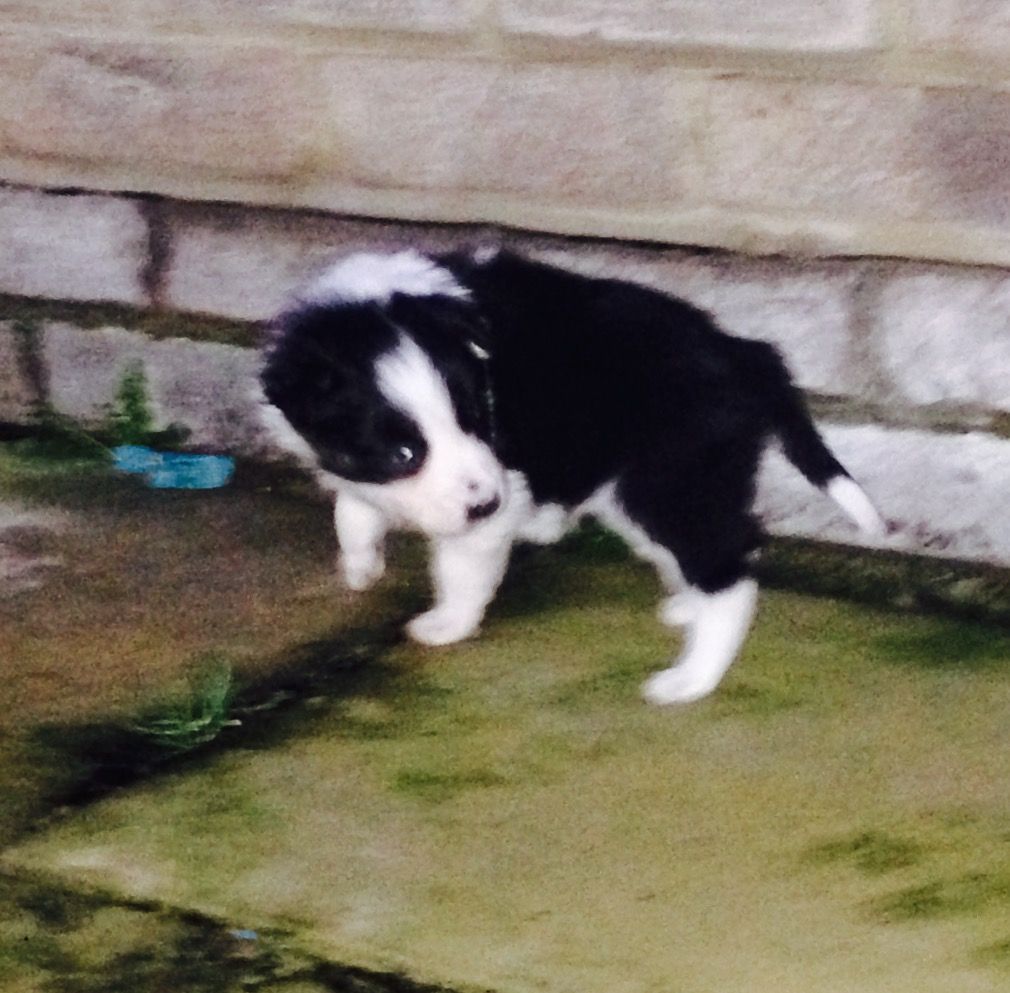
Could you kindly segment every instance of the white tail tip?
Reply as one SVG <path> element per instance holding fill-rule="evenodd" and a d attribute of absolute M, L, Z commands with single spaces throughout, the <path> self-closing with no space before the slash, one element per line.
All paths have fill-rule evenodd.
<path fill-rule="evenodd" d="M 836 476 L 826 485 L 826 492 L 841 508 L 865 533 L 875 536 L 884 536 L 887 532 L 886 524 L 863 489 L 849 476 Z"/>

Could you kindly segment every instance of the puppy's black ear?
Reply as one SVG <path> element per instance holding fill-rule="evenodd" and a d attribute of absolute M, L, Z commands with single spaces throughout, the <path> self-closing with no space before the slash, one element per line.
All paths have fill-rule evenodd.
<path fill-rule="evenodd" d="M 394 322 L 431 341 L 448 338 L 464 343 L 477 358 L 488 359 L 493 347 L 490 328 L 478 307 L 468 300 L 443 295 L 419 296 L 395 294 L 389 304 L 387 313 Z"/>

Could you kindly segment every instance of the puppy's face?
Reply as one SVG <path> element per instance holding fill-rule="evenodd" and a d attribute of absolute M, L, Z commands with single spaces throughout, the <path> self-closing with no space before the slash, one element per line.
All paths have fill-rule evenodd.
<path fill-rule="evenodd" d="M 491 448 L 491 414 L 486 371 L 460 321 L 461 305 L 454 301 L 395 297 L 387 305 L 363 304 L 314 305 L 282 318 L 279 338 L 268 353 L 262 377 L 266 398 L 295 433 L 286 446 L 309 458 L 319 469 L 383 509 L 395 523 L 436 535 L 461 534 L 495 511 L 504 496 L 505 474 Z"/>

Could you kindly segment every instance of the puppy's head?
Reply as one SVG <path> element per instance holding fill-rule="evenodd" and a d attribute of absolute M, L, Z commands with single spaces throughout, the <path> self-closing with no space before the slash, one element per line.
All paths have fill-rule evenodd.
<path fill-rule="evenodd" d="M 392 256 L 353 256 L 326 275 L 315 291 L 275 322 L 274 339 L 266 353 L 261 379 L 279 440 L 335 482 L 382 508 L 396 523 L 436 535 L 460 534 L 494 512 L 504 497 L 505 474 L 493 452 L 491 399 L 480 322 L 464 293 L 446 272 L 421 255 L 405 253 Z M 365 274 L 369 293 L 360 287 Z"/>

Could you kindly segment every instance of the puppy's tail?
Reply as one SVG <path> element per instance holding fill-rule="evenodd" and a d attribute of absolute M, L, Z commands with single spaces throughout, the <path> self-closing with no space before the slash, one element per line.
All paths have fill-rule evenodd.
<path fill-rule="evenodd" d="M 814 424 L 799 389 L 794 385 L 785 366 L 777 352 L 771 350 L 777 387 L 774 391 L 773 429 L 781 441 L 785 455 L 810 482 L 824 492 L 868 535 L 882 536 L 887 533 L 887 526 L 865 491 L 858 485 L 832 453 Z"/>

